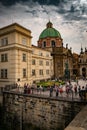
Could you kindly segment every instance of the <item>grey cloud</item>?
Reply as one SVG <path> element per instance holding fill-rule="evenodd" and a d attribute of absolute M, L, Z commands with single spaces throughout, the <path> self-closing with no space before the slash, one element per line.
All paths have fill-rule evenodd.
<path fill-rule="evenodd" d="M 28 3 L 33 2 L 37 2 L 42 5 L 59 5 L 61 3 L 66 3 L 68 1 L 66 0 L 1 0 L 1 3 L 6 6 L 11 6 L 15 4 L 15 3 L 22 2 L 30 2 Z"/>
<path fill-rule="evenodd" d="M 39 1 L 31 0 L 30 2 L 28 1 L 23 1 L 19 2 L 14 5 L 10 6 L 9 8 L 6 6 L 0 5 L 0 22 L 0 26 L 2 26 L 5 24 L 9 24 L 11 23 L 11 19 L 13 16 L 13 19 L 12 20 L 19 23 L 20 25 L 20 23 L 24 26 L 30 28 L 33 33 L 34 40 L 36 37 L 36 41 L 38 39 L 37 37 L 45 27 L 45 25 L 48 21 L 50 19 L 53 23 L 55 29 L 55 24 L 56 26 L 63 37 L 66 43 L 67 42 L 71 42 L 72 46 L 79 43 L 85 39 L 83 39 L 85 35 L 84 29 L 85 30 L 87 30 L 86 28 L 87 22 L 87 4 L 84 5 L 81 1 L 82 0 L 59 0 L 63 2 L 60 2 L 60 4 L 52 5 L 51 3 L 50 5 L 50 0 L 47 1 L 49 4 L 41 5 Z M 33 42 L 36 43 L 36 42 L 37 41 Z"/>
<path fill-rule="evenodd" d="M 83 16 L 86 15 L 87 15 L 87 3 L 84 4 L 84 1 L 82 4 L 81 0 L 72 0 L 74 1 L 71 0 L 69 1 L 65 4 L 62 3 L 60 7 L 59 5 L 57 12 L 62 15 L 63 15 L 64 18 L 70 20 L 77 20 L 75 21 L 82 20 L 86 20 L 87 18 Z"/>
<path fill-rule="evenodd" d="M 38 13 L 34 10 L 30 11 L 31 10 L 25 10 L 25 13 L 30 13 L 28 14 L 36 15 Z"/>

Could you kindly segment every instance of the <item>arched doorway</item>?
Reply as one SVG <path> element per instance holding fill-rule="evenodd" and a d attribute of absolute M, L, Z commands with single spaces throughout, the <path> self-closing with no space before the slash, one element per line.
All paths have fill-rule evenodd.
<path fill-rule="evenodd" d="M 86 68 L 84 68 L 86 67 L 82 68 L 82 75 L 85 79 L 86 77 Z"/>

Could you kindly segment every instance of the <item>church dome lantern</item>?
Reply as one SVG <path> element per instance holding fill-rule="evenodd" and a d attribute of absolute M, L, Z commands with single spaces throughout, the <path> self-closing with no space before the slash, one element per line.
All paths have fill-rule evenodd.
<path fill-rule="evenodd" d="M 46 25 L 47 28 L 52 28 L 53 26 L 53 24 L 49 21 Z"/>

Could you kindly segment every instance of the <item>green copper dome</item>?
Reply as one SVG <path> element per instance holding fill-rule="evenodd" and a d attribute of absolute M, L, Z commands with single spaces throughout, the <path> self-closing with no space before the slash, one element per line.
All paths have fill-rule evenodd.
<path fill-rule="evenodd" d="M 39 37 L 39 39 L 42 39 L 48 37 L 61 37 L 60 33 L 54 28 L 52 27 L 52 23 L 50 22 L 47 23 L 47 28 L 43 30 Z"/>

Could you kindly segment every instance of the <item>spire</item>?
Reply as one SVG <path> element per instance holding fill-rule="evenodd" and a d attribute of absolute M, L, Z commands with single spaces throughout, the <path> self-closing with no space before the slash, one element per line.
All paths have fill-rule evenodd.
<path fill-rule="evenodd" d="M 81 44 L 81 50 L 80 54 L 83 54 L 83 49 Z"/>
<path fill-rule="evenodd" d="M 68 42 L 66 45 L 66 49 L 68 49 Z"/>
<path fill-rule="evenodd" d="M 72 52 L 72 47 L 70 47 L 70 51 Z"/>

